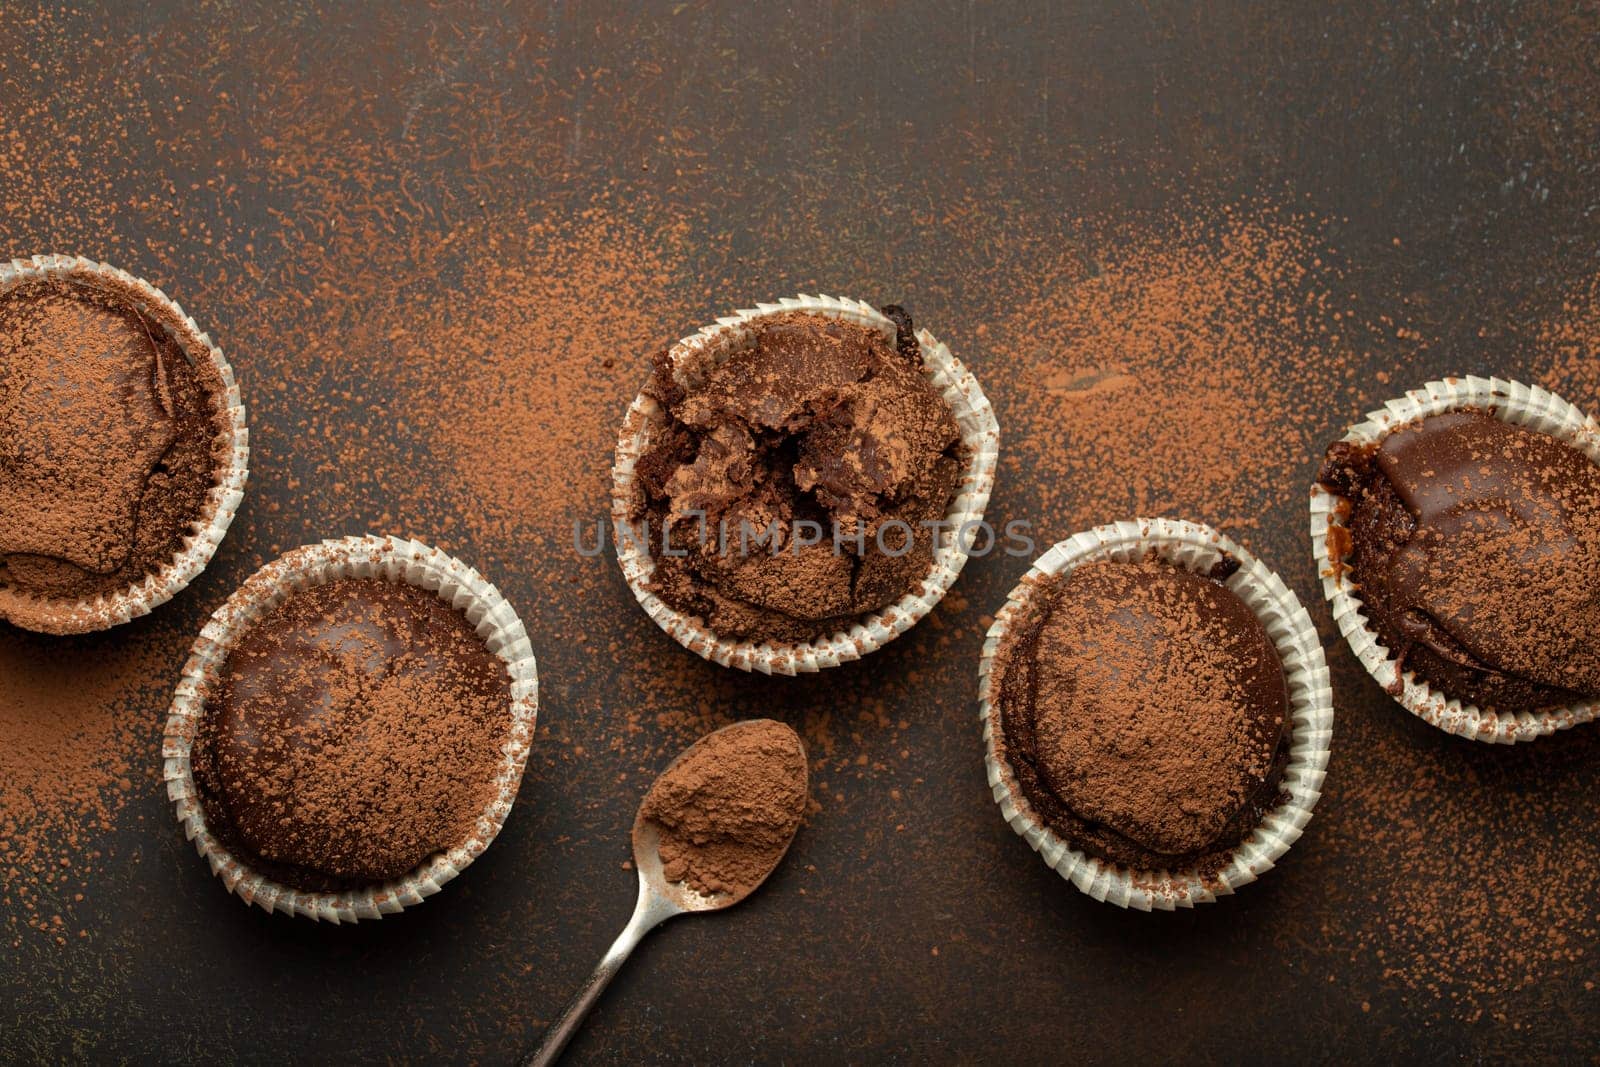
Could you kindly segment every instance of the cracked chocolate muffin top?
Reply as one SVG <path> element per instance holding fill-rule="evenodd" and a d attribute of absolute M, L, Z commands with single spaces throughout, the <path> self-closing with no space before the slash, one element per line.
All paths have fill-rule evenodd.
<path fill-rule="evenodd" d="M 1575 449 L 1553 437 L 1505 422 L 1484 411 L 1467 409 L 1433 415 L 1395 430 L 1372 447 L 1338 441 L 1329 450 L 1318 481 L 1347 501 L 1346 532 L 1330 545 L 1358 588 L 1369 621 L 1397 663 L 1451 698 L 1506 712 L 1534 712 L 1600 694 L 1600 468 Z"/>
<path fill-rule="evenodd" d="M 723 638 L 795 643 L 827 637 L 914 590 L 930 571 L 937 533 L 962 475 L 960 430 L 952 411 L 927 379 L 909 317 L 897 308 L 885 308 L 899 327 L 895 342 L 874 329 L 814 314 L 791 312 L 753 322 L 751 339 L 697 383 L 685 384 L 676 376 L 667 350 L 657 354 L 645 393 L 660 405 L 647 448 L 638 460 L 631 523 L 648 546 L 655 565 L 650 588 L 668 604 Z"/>
<path fill-rule="evenodd" d="M 1131 871 L 1198 870 L 1204 878 L 1218 873 L 1267 812 L 1284 801 L 1281 784 L 1289 749 L 1289 697 L 1282 664 L 1266 630 L 1248 606 L 1221 583 L 1238 563 L 1227 557 L 1208 577 L 1195 574 L 1153 556 L 1139 562 L 1100 560 L 1081 564 L 1066 575 L 1040 578 L 1010 622 L 996 652 L 990 693 L 997 712 L 997 748 L 1034 813 L 1072 848 Z"/>

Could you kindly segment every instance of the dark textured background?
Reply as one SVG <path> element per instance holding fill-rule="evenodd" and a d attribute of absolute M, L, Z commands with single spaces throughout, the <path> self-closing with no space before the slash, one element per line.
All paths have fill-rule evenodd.
<path fill-rule="evenodd" d="M 257 447 L 249 499 L 217 561 L 180 600 L 122 632 L 58 643 L 0 630 L 0 640 L 50 656 L 113 655 L 132 639 L 159 645 L 173 676 L 207 612 L 278 548 L 380 525 L 383 485 L 341 477 L 292 412 L 296 389 L 347 390 L 376 362 L 363 321 L 396 313 L 339 274 L 363 269 L 337 231 L 355 226 L 376 260 L 392 264 L 470 220 L 476 240 L 495 227 L 581 208 L 599 187 L 685 220 L 688 269 L 723 279 L 720 295 L 680 296 L 626 359 L 731 306 L 802 289 L 901 295 L 983 376 L 978 328 L 1008 303 L 933 219 L 946 200 L 985 201 L 1014 218 L 1162 209 L 1182 190 L 1281 197 L 1326 217 L 1356 293 L 1381 307 L 1401 306 L 1432 342 L 1399 368 L 1381 347 L 1366 358 L 1410 382 L 1461 370 L 1520 372 L 1515 322 L 1597 270 L 1596 20 L 1549 4 L 1039 4 L 573 5 L 173 5 L 36 13 L 8 3 L 0 14 L 0 136 L 41 162 L 1 174 L 6 255 L 63 250 L 109 259 L 168 288 L 217 337 L 241 374 Z M 926 624 L 884 652 L 822 680 L 727 679 L 704 667 L 706 689 L 733 714 L 801 715 L 878 696 L 905 730 L 840 738 L 895 770 L 829 781 L 830 796 L 769 888 L 730 914 L 665 927 L 634 957 L 571 1050 L 578 1061 L 1468 1058 L 1592 1056 L 1600 1038 L 1595 951 L 1499 998 L 1499 1020 L 1404 986 L 1372 950 L 1404 916 L 1380 893 L 1327 895 L 1326 884 L 1398 865 L 1341 829 L 1381 747 L 1404 780 L 1436 760 L 1486 788 L 1486 804 L 1552 789 L 1595 797 L 1600 749 L 1583 731 L 1514 752 L 1473 749 L 1402 715 L 1330 640 L 1340 720 L 1328 791 L 1307 834 L 1278 870 L 1221 905 L 1175 916 L 1129 915 L 1087 900 L 1046 869 L 1001 821 L 984 785 L 973 695 L 981 613 L 997 607 L 1023 566 L 998 557 L 971 565 L 942 658 Z M 634 891 L 624 838 L 647 769 L 689 738 L 644 727 L 645 754 L 595 739 L 627 736 L 612 695 L 681 653 L 636 610 L 611 561 L 571 561 L 588 579 L 569 587 L 557 567 L 528 565 L 529 544 L 455 529 L 447 543 L 499 582 L 530 626 L 544 679 L 541 733 L 518 807 L 495 848 L 439 898 L 398 919 L 342 930 L 260 915 L 227 896 L 180 837 L 153 772 L 167 679 L 150 685 L 151 776 L 120 816 L 66 949 L 31 941 L 0 965 L 0 1052 L 13 1059 L 507 1059 L 532 1044 L 626 919 Z M 1304 534 L 1304 473 L 1247 539 L 1297 590 L 1329 636 Z M 347 309 L 315 320 L 348 330 L 348 364 L 332 358 L 317 381 L 280 380 L 296 366 L 274 343 L 303 344 L 291 296 Z M 382 465 L 388 422 L 380 397 L 352 405 L 332 432 L 357 432 Z M 1001 480 L 992 513 L 1030 515 L 1027 474 Z M 1356 415 L 1306 399 L 1305 424 L 1325 440 Z M 1532 849 L 1596 832 L 1592 807 L 1581 805 Z M 611 666 L 565 640 L 581 629 L 624 650 Z M 1003 421 L 1017 383 L 984 379 Z M 417 454 L 396 434 L 389 470 L 399 475 Z M 1036 515 L 1042 543 L 1071 533 Z M 1337 931 L 1366 930 L 1359 954 Z"/>

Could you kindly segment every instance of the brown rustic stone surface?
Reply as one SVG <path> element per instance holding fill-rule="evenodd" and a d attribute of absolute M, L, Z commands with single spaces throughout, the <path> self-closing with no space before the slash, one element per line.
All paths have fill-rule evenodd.
<path fill-rule="evenodd" d="M 1595 20 L 1545 1 L 1519 5 L 1204 5 L 920 5 L 883 12 L 805 3 L 780 20 L 747 5 L 577 5 L 514 13 L 467 5 L 395 5 L 370 14 L 261 5 L 198 13 L 165 3 L 70 13 L 8 9 L 0 25 L 0 198 L 9 256 L 57 250 L 106 259 L 165 288 L 210 330 L 234 364 L 251 417 L 252 485 L 219 555 L 187 592 L 149 618 L 89 638 L 47 639 L 0 627 L 0 870 L 0 1058 L 510 1059 L 536 1041 L 626 918 L 634 893 L 627 836 L 640 795 L 673 753 L 731 718 L 779 717 L 806 739 L 815 807 L 785 863 L 754 897 L 726 915 L 669 925 L 635 957 L 571 1049 L 575 1062 L 1053 1058 L 1064 1048 L 1110 1050 L 1119 1058 L 1548 1058 L 1597 1045 L 1600 727 L 1505 751 L 1445 736 L 1399 710 L 1336 640 L 1310 561 L 1305 496 L 1325 445 L 1371 405 L 1442 373 L 1491 372 L 1542 382 L 1595 412 L 1597 190 Z M 1072 891 L 1004 826 L 984 783 L 974 699 L 981 634 L 1028 561 L 975 559 L 934 615 L 869 661 L 797 681 L 737 676 L 680 650 L 636 607 L 612 559 L 576 556 L 571 523 L 605 514 L 611 447 L 648 352 L 737 305 L 816 290 L 907 304 L 983 381 L 1004 433 L 991 517 L 1031 521 L 1038 546 L 1140 510 L 1209 522 L 1245 542 L 1305 599 L 1327 642 L 1339 721 L 1327 790 L 1307 834 L 1272 874 L 1216 907 L 1177 916 L 1125 915 Z M 159 737 L 172 684 L 203 618 L 261 563 L 306 540 L 370 531 L 418 536 L 480 567 L 519 609 L 541 662 L 541 723 L 517 807 L 493 848 L 438 898 L 399 918 L 338 930 L 263 915 L 232 900 L 182 840 L 159 782 Z"/>

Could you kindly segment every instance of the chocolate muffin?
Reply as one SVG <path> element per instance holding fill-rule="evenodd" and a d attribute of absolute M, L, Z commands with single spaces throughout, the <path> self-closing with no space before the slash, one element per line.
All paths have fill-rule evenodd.
<path fill-rule="evenodd" d="M 1600 695 L 1600 468 L 1574 448 L 1550 436 L 1502 421 L 1486 411 L 1467 409 L 1433 415 L 1394 430 L 1373 446 L 1339 442 L 1330 448 L 1318 480 L 1347 503 L 1345 528 L 1329 546 L 1335 561 L 1342 557 L 1364 605 L 1364 614 L 1395 661 L 1447 696 L 1494 711 L 1535 712 Z"/>
<path fill-rule="evenodd" d="M 922 354 L 908 315 L 894 307 L 883 309 L 899 327 L 894 342 L 875 329 L 815 314 L 792 312 L 755 321 L 749 342 L 694 385 L 679 380 L 666 351 L 658 353 L 645 391 L 661 408 L 647 447 L 638 460 L 630 527 L 647 539 L 655 567 L 650 588 L 666 603 L 725 639 L 799 643 L 830 636 L 915 590 L 931 570 L 938 522 L 944 519 L 959 484 L 963 462 L 959 424 L 922 369 Z"/>
<path fill-rule="evenodd" d="M 1215 876 L 1267 813 L 1288 799 L 1281 785 L 1290 750 L 1289 697 L 1281 661 L 1266 630 L 1248 606 L 1221 583 L 1238 565 L 1227 557 L 1209 576 L 1197 575 L 1153 556 L 1139 562 L 1097 560 L 1037 581 L 1006 630 L 996 654 L 991 693 L 999 709 L 997 751 L 1037 816 L 1073 849 L 1131 871 L 1198 870 L 1203 877 Z"/>
<path fill-rule="evenodd" d="M 510 677 L 504 662 L 486 648 L 464 615 L 425 590 L 373 578 L 342 578 L 295 593 L 248 629 L 228 654 L 211 690 L 191 752 L 194 778 L 210 829 L 231 853 L 261 874 L 294 888 L 314 892 L 363 888 L 401 877 L 432 856 L 466 842 L 495 792 L 510 721 Z"/>
<path fill-rule="evenodd" d="M 125 590 L 173 561 L 204 516 L 207 500 L 228 461 L 229 436 L 222 398 L 225 388 L 215 366 L 194 364 L 162 323 L 108 277 L 82 283 L 56 277 L 26 279 L 0 293 L 0 593 L 48 601 L 80 601 Z"/>

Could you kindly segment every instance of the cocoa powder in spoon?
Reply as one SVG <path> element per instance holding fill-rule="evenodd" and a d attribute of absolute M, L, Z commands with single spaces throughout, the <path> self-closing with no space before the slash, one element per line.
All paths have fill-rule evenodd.
<path fill-rule="evenodd" d="M 664 875 L 669 882 L 683 882 L 705 895 L 724 894 L 742 897 L 761 883 L 784 855 L 804 814 L 807 798 L 807 766 L 804 748 L 794 730 L 782 723 L 766 719 L 740 722 L 707 736 L 687 750 L 662 774 L 642 804 L 634 838 L 648 824 L 658 831 Z"/>

